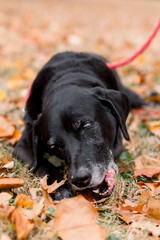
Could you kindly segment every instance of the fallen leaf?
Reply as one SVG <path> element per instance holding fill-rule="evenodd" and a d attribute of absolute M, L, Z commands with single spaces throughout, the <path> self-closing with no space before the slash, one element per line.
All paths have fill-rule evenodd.
<path fill-rule="evenodd" d="M 10 161 L 11 163 L 11 158 L 9 154 L 4 153 L 0 153 L 0 165 L 4 165 L 9 163 Z"/>
<path fill-rule="evenodd" d="M 43 212 L 44 206 L 44 198 L 43 198 L 38 202 L 40 203 L 34 203 L 33 208 L 28 210 L 29 209 L 22 208 L 21 211 L 27 218 L 28 219 L 32 220 L 33 219 L 37 216 Z"/>
<path fill-rule="evenodd" d="M 16 75 L 12 77 L 11 77 L 9 81 L 7 83 L 7 88 L 10 90 L 14 90 L 14 89 L 26 86 L 26 82 L 25 79 L 23 79 L 20 75 Z"/>
<path fill-rule="evenodd" d="M 13 240 L 6 234 L 2 233 L 1 235 L 0 233 L 0 240 Z"/>
<path fill-rule="evenodd" d="M 37 201 L 38 198 L 42 198 L 42 189 L 40 188 L 34 188 L 30 187 L 29 190 L 32 201 Z M 38 194 L 39 192 L 39 196 Z"/>
<path fill-rule="evenodd" d="M 2 89 L 0 89 L 0 100 L 4 101 L 6 98 L 6 96 Z"/>
<path fill-rule="evenodd" d="M 142 107 L 144 108 L 136 109 L 132 109 L 132 114 L 135 115 L 139 115 L 137 116 L 141 119 L 139 120 L 145 120 L 143 121 L 149 120 L 147 121 L 152 120 L 156 119 L 155 120 L 160 118 L 160 109 L 158 108 L 146 107 Z"/>
<path fill-rule="evenodd" d="M 16 207 L 17 206 L 25 208 L 33 206 L 34 202 L 26 195 L 22 194 L 18 194 L 16 198 L 14 203 Z"/>
<path fill-rule="evenodd" d="M 150 239 L 149 236 L 150 235 L 154 236 L 152 238 L 152 239 L 156 237 L 156 240 L 160 235 L 160 221 L 158 220 L 152 219 L 145 216 L 141 215 L 141 217 L 132 222 L 131 226 L 130 224 L 130 229 L 128 231 L 131 229 L 135 231 L 139 230 L 146 231 L 148 232 L 148 236 L 147 234 L 146 239 Z"/>
<path fill-rule="evenodd" d="M 34 228 L 34 224 L 29 221 L 21 212 L 21 211 L 19 207 L 12 207 L 14 206 L 10 207 L 7 211 L 6 214 L 9 219 L 15 226 L 18 240 L 21 240 L 27 237 L 33 229 Z"/>
<path fill-rule="evenodd" d="M 151 196 L 151 192 L 147 189 L 144 191 L 145 190 L 141 191 L 141 194 L 137 196 L 133 197 L 133 199 L 136 199 L 140 201 L 141 203 L 146 204 Z"/>
<path fill-rule="evenodd" d="M 0 195 L 0 205 L 4 207 L 8 205 L 9 205 L 9 201 L 12 197 L 12 195 L 6 192 L 1 192 Z"/>
<path fill-rule="evenodd" d="M 154 176 L 155 175 L 160 173 L 160 168 L 158 169 L 154 169 L 150 168 L 148 169 L 142 169 L 144 170 L 139 169 L 135 169 L 134 171 L 134 175 L 135 177 L 140 176 L 146 176 L 150 178 Z"/>
<path fill-rule="evenodd" d="M 160 200 L 156 200 L 152 198 L 150 198 L 147 205 L 148 211 L 148 216 L 149 216 L 156 219 L 160 220 Z"/>
<path fill-rule="evenodd" d="M 152 195 L 153 197 L 156 193 L 156 189 L 160 186 L 160 182 L 147 183 L 143 182 L 138 182 L 137 185 L 141 188 L 143 189 L 145 186 L 149 189 L 151 190 Z"/>
<path fill-rule="evenodd" d="M 106 230 L 102 227 L 97 224 L 97 219 L 98 215 L 97 211 L 94 206 L 80 195 L 76 197 L 68 199 L 64 199 L 59 202 L 56 207 L 55 212 L 54 230 L 54 234 L 63 239 L 64 240 L 72 240 L 70 239 L 79 240 L 84 240 L 88 239 L 97 240 L 104 240 L 106 235 Z"/>
<path fill-rule="evenodd" d="M 134 176 L 138 176 L 142 175 L 144 176 L 151 177 L 156 174 L 160 173 L 160 163 L 159 156 L 157 159 L 150 157 L 146 155 L 143 155 L 139 157 L 135 160 L 135 165 Z"/>
<path fill-rule="evenodd" d="M 150 131 L 155 135 L 159 136 L 160 138 L 160 120 L 158 121 L 159 120 L 155 121 L 145 121 L 145 123 Z"/>
<path fill-rule="evenodd" d="M 147 101 L 151 101 L 160 102 L 160 94 L 155 94 L 157 95 L 150 96 L 146 98 Z"/>
<path fill-rule="evenodd" d="M 158 156 L 157 159 L 144 154 L 145 155 L 142 155 L 136 159 L 135 160 L 135 169 L 141 169 L 141 170 L 145 169 L 156 168 L 154 169 L 160 168 L 160 160 Z"/>
<path fill-rule="evenodd" d="M 15 130 L 14 123 L 8 119 L 4 117 L 0 116 L 0 138 L 9 137 L 11 137 L 14 133 Z"/>
<path fill-rule="evenodd" d="M 45 210 L 46 209 L 47 209 L 52 206 L 54 206 L 54 203 L 51 196 L 49 194 L 47 190 L 48 189 L 44 189 L 47 188 L 48 185 L 47 184 L 46 179 L 47 181 L 47 176 L 44 177 L 44 178 L 40 180 L 42 192 L 44 199 Z"/>
<path fill-rule="evenodd" d="M 2 169 L 12 169 L 14 165 L 14 161 L 12 161 L 2 166 Z"/>
<path fill-rule="evenodd" d="M 51 185 L 47 185 L 47 174 L 42 180 L 41 178 L 40 184 L 41 182 L 41 187 L 42 185 L 44 189 L 47 190 L 48 193 L 55 193 L 57 188 L 58 188 L 64 184 L 66 180 L 63 180 L 58 183 L 57 184 L 57 180 L 52 184 Z"/>
<path fill-rule="evenodd" d="M 21 137 L 22 136 L 22 132 L 20 130 L 16 129 L 15 130 L 12 137 L 8 139 L 8 142 L 12 144 L 12 145 L 16 145 L 14 144 L 17 143 Z"/>
<path fill-rule="evenodd" d="M 24 180 L 19 178 L 0 178 L 0 190 L 5 189 L 17 188 L 23 186 L 24 182 Z"/>
<path fill-rule="evenodd" d="M 124 211 L 124 214 L 122 210 L 119 216 L 119 218 L 120 218 L 128 224 L 129 224 L 142 216 L 141 214 L 135 214 L 132 212 L 128 212 Z"/>

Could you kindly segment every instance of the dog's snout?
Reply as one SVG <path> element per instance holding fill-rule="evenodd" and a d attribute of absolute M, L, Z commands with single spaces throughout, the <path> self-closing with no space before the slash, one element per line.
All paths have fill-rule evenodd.
<path fill-rule="evenodd" d="M 91 180 L 91 174 L 89 170 L 90 169 L 84 168 L 82 169 L 80 169 L 74 173 L 74 174 L 71 179 L 71 183 L 77 187 L 79 188 L 86 187 L 88 186 Z"/>

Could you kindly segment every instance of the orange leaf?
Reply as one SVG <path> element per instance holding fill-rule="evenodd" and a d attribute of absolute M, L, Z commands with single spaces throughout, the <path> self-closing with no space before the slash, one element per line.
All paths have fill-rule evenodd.
<path fill-rule="evenodd" d="M 10 155 L 9 155 L 5 153 L 0 153 L 0 165 L 4 165 L 9 163 L 10 161 L 11 163 L 11 159 Z"/>
<path fill-rule="evenodd" d="M 160 94 L 158 94 L 154 96 L 150 96 L 145 99 L 148 101 L 153 101 L 160 102 Z"/>
<path fill-rule="evenodd" d="M 155 195 L 155 190 L 160 186 L 160 182 L 147 183 L 143 182 L 138 182 L 137 184 L 140 188 L 144 188 L 144 186 L 145 186 L 150 189 L 153 195 Z"/>
<path fill-rule="evenodd" d="M 20 130 L 16 129 L 15 130 L 13 136 L 10 138 L 9 138 L 8 142 L 12 144 L 12 145 L 16 145 L 14 144 L 17 143 L 21 137 L 22 136 L 22 132 Z"/>
<path fill-rule="evenodd" d="M 18 194 L 15 200 L 15 205 L 21 207 L 26 208 L 32 206 L 33 206 L 34 202 L 27 196 L 23 194 Z"/>
<path fill-rule="evenodd" d="M 15 128 L 13 122 L 8 119 L 4 117 L 0 116 L 0 138 L 7 137 L 11 137 L 13 134 L 15 130 Z"/>
<path fill-rule="evenodd" d="M 10 79 L 7 83 L 7 87 L 9 90 L 13 90 L 17 88 L 24 87 L 26 81 L 19 75 L 16 75 L 11 78 Z"/>
<path fill-rule="evenodd" d="M 15 225 L 17 236 L 18 239 L 21 240 L 27 237 L 33 229 L 34 228 L 34 224 L 32 223 L 28 220 L 27 220 L 25 216 L 23 216 L 21 212 L 19 207 L 13 207 L 13 206 L 9 208 L 7 212 L 7 216 L 12 223 L 15 224 Z"/>
<path fill-rule="evenodd" d="M 54 203 L 51 196 L 49 194 L 46 188 L 48 187 L 46 186 L 48 186 L 46 181 L 47 179 L 47 175 L 42 179 L 40 180 L 42 191 L 44 199 L 44 204 L 46 209 L 47 209 L 52 206 L 54 206 Z"/>
<path fill-rule="evenodd" d="M 5 189 L 17 188 L 23 186 L 24 182 L 23 179 L 17 178 L 0 178 L 0 190 Z"/>
<path fill-rule="evenodd" d="M 147 205 L 148 211 L 148 216 L 149 216 L 156 219 L 160 220 L 160 200 L 156 200 L 152 198 L 150 198 Z"/>
<path fill-rule="evenodd" d="M 58 188 L 64 184 L 66 180 L 63 180 L 58 183 L 57 182 L 56 180 L 53 184 L 49 185 L 47 185 L 47 175 L 42 179 L 40 180 L 41 184 L 45 190 L 47 190 L 48 193 L 55 193 L 57 188 Z"/>
<path fill-rule="evenodd" d="M 70 239 L 79 240 L 84 240 L 88 239 L 97 240 L 104 240 L 106 235 L 106 230 L 102 227 L 97 224 L 97 219 L 98 215 L 97 211 L 94 206 L 80 195 L 76 197 L 68 199 L 64 199 L 59 203 L 57 204 L 55 212 L 54 233 L 64 240 L 72 240 Z"/>
<path fill-rule="evenodd" d="M 151 196 L 151 192 L 147 189 L 146 191 L 141 191 L 141 194 L 137 196 L 133 197 L 133 199 L 136 199 L 140 201 L 141 203 L 146 204 Z"/>
<path fill-rule="evenodd" d="M 152 177 L 155 175 L 160 173 L 160 167 L 159 169 L 155 169 L 149 168 L 151 169 L 142 169 L 144 170 L 139 169 L 135 169 L 134 172 L 134 176 L 146 176 L 151 178 Z"/>

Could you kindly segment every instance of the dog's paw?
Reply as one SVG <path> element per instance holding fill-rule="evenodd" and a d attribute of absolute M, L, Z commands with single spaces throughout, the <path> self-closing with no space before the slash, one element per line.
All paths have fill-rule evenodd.
<path fill-rule="evenodd" d="M 61 200 L 65 198 L 70 198 L 74 196 L 74 192 L 71 186 L 67 181 L 65 184 L 61 186 L 57 189 L 55 194 L 51 194 L 52 199 L 55 200 Z"/>

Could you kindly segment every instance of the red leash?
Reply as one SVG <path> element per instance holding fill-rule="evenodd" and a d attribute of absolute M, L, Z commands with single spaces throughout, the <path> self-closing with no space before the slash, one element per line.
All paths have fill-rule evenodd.
<path fill-rule="evenodd" d="M 143 44 L 141 48 L 134 53 L 134 54 L 127 58 L 116 62 L 110 63 L 105 64 L 110 68 L 113 69 L 111 68 L 116 68 L 124 65 L 127 64 L 133 60 L 145 50 L 146 50 L 146 49 L 149 45 L 157 33 L 160 28 L 160 18 L 158 22 L 158 23 L 149 37 L 147 41 Z"/>
<path fill-rule="evenodd" d="M 112 69 L 115 68 L 122 66 L 126 64 L 127 64 L 133 60 L 145 50 L 146 50 L 146 49 L 149 45 L 157 33 L 160 28 L 160 18 L 158 22 L 158 23 L 154 29 L 153 30 L 153 31 L 146 42 L 142 45 L 143 46 L 132 55 L 129 58 L 121 60 L 116 62 L 110 63 L 106 63 L 107 66 Z M 27 101 L 30 94 L 31 87 L 29 87 L 25 100 L 25 104 L 26 102 Z"/>

